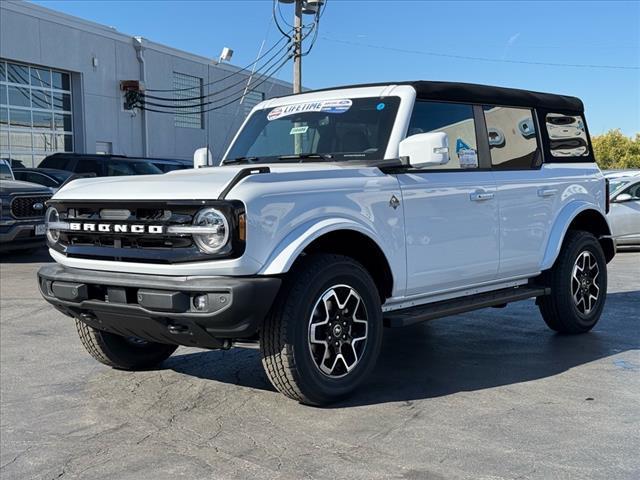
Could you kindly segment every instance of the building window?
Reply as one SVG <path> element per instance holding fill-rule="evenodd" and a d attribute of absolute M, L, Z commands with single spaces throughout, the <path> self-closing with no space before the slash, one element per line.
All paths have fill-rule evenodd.
<path fill-rule="evenodd" d="M 205 102 L 197 97 L 203 96 L 203 86 L 201 78 L 196 77 L 177 72 L 173 72 L 173 82 L 175 103 L 177 107 L 174 119 L 174 125 L 177 127 L 203 129 L 203 107 L 200 105 Z"/>
<path fill-rule="evenodd" d="M 265 95 L 264 92 L 248 91 L 244 96 L 242 100 L 245 115 L 248 115 L 254 107 L 265 99 Z"/>
<path fill-rule="evenodd" d="M 29 167 L 37 166 L 44 157 L 55 152 L 73 152 L 73 142 L 72 93 L 71 89 L 70 74 L 46 68 L 14 63 L 0 59 L 0 157 L 10 159 L 16 164 Z"/>

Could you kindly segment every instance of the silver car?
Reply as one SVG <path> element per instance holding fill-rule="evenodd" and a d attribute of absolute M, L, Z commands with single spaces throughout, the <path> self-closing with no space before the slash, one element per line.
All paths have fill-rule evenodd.
<path fill-rule="evenodd" d="M 617 178 L 610 180 L 610 192 L 611 207 L 608 215 L 613 234 L 618 245 L 629 245 L 640 246 L 640 176 L 628 177 Z"/>

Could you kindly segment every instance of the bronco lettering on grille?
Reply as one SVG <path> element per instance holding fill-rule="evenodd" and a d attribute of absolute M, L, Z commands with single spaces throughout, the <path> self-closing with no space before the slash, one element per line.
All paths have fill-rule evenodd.
<path fill-rule="evenodd" d="M 118 224 L 102 223 L 93 223 L 71 222 L 69 224 L 69 230 L 77 232 L 88 232 L 111 233 L 123 233 L 146 234 L 161 234 L 165 233 L 165 227 L 161 225 Z"/>

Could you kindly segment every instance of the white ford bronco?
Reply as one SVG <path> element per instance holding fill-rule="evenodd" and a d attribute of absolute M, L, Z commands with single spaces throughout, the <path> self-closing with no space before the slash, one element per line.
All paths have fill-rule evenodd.
<path fill-rule="evenodd" d="M 607 264 L 616 253 L 605 214 L 608 208 L 607 184 L 594 160 L 581 100 L 573 97 L 469 84 L 419 81 L 352 86 L 311 92 L 263 101 L 252 110 L 218 166 L 171 172 L 163 175 L 73 180 L 48 201 L 47 234 L 50 252 L 57 263 L 41 267 L 38 284 L 45 299 L 74 320 L 82 343 L 95 359 L 114 368 L 132 370 L 150 368 L 167 359 L 181 345 L 223 350 L 236 346 L 260 348 L 267 376 L 282 394 L 311 405 L 325 405 L 352 392 L 372 369 L 379 354 L 384 327 L 397 327 L 534 297 L 546 324 L 558 333 L 585 333 L 595 326 L 604 308 L 607 286 Z"/>

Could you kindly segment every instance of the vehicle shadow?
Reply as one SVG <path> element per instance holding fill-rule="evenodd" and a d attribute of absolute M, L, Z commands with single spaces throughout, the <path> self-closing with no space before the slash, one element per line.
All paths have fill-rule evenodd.
<path fill-rule="evenodd" d="M 43 246 L 35 250 L 26 252 L 18 251 L 0 252 L 0 263 L 13 264 L 21 264 L 40 263 L 53 262 L 53 260 L 49 253 L 48 249 Z"/>
<path fill-rule="evenodd" d="M 640 348 L 637 319 L 640 302 L 640 291 L 609 294 L 603 317 L 591 333 L 580 335 L 558 335 L 546 327 L 533 301 L 512 304 L 503 309 L 487 309 L 401 329 L 386 329 L 380 358 L 372 375 L 350 398 L 331 407 L 340 408 L 394 402 L 407 402 L 525 382 L 556 375 L 574 367 L 626 351 Z M 263 373 L 259 353 L 255 350 L 234 349 L 229 351 L 209 351 L 175 356 L 165 363 L 166 367 L 182 373 L 216 381 L 270 391 L 274 390 Z"/>

